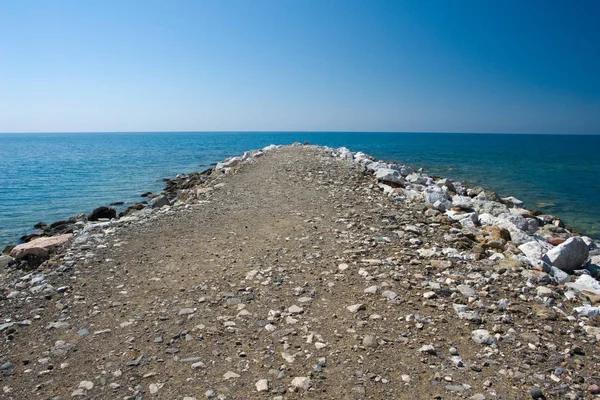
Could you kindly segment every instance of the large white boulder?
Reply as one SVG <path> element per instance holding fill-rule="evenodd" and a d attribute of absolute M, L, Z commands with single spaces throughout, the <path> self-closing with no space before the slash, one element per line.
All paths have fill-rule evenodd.
<path fill-rule="evenodd" d="M 589 249 L 585 241 L 578 237 L 571 237 L 561 244 L 548 251 L 543 257 L 543 261 L 566 272 L 573 272 L 574 270 L 582 268 L 582 266 L 586 261 L 589 255 Z"/>
<path fill-rule="evenodd" d="M 518 229 L 522 231 L 527 231 L 529 225 L 526 219 L 521 216 L 510 213 L 502 213 L 497 216 L 498 220 L 497 225 L 505 228 L 509 230 L 509 225 L 513 225 Z"/>
<path fill-rule="evenodd" d="M 427 183 L 427 179 L 421 175 L 417 173 L 412 173 L 406 176 L 406 180 L 411 183 L 416 184 L 423 185 Z"/>
<path fill-rule="evenodd" d="M 507 207 L 503 204 L 494 201 L 486 200 L 475 199 L 473 202 L 473 209 L 480 214 L 488 213 L 494 216 L 498 216 L 503 213 L 508 213 L 509 211 Z"/>
<path fill-rule="evenodd" d="M 591 295 L 595 297 L 600 297 L 600 283 L 596 279 L 586 274 L 582 274 L 584 275 L 579 276 L 576 281 L 564 284 L 565 286 L 578 291 L 586 295 Z"/>
<path fill-rule="evenodd" d="M 539 241 L 535 240 L 530 242 L 525 243 L 519 246 L 518 247 L 528 259 L 533 260 L 540 260 L 546 252 L 552 248 L 552 245 L 545 242 L 543 243 Z"/>
<path fill-rule="evenodd" d="M 456 195 L 452 197 L 452 203 L 454 207 L 457 207 L 464 210 L 471 210 L 473 206 L 473 201 L 470 197 L 466 196 Z"/>
<path fill-rule="evenodd" d="M 383 182 L 394 183 L 403 186 L 405 182 L 404 179 L 398 170 L 387 168 L 382 168 L 376 170 L 375 176 L 378 181 Z"/>
<path fill-rule="evenodd" d="M 450 208 L 452 204 L 448 199 L 448 191 L 442 188 L 435 186 L 426 188 L 423 192 L 425 202 L 433 206 L 433 208 L 437 209 L 443 212 Z"/>

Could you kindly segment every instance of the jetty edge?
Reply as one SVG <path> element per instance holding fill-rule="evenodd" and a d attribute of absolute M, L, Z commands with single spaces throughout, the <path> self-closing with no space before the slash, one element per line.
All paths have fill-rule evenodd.
<path fill-rule="evenodd" d="M 196 186 L 184 180 L 172 187 L 173 199 L 117 219 L 83 223 L 80 230 L 43 249 L 50 258 L 25 275 L 8 256 L 2 256 L 1 367 L 6 398 L 50 397 L 151 398 L 264 398 L 264 391 L 274 397 L 363 398 L 414 398 L 416 392 L 424 398 L 585 398 L 599 393 L 595 348 L 600 337 L 599 316 L 598 243 L 562 228 L 560 219 L 523 210 L 521 201 L 413 171 L 407 166 L 377 161 L 363 153 L 310 145 L 271 146 L 222 161 Z"/>

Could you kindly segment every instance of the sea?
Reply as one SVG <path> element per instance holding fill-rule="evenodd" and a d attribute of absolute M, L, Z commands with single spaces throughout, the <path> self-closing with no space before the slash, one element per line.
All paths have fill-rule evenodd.
<path fill-rule="evenodd" d="M 163 179 L 209 168 L 211 164 L 251 149 L 258 149 L 271 144 L 289 144 L 297 142 L 348 148 L 353 151 L 362 151 L 380 159 L 402 163 L 430 174 L 462 181 L 471 186 L 481 186 L 504 196 L 514 196 L 524 201 L 527 208 L 558 216 L 575 230 L 600 240 L 600 135 L 560 135 L 424 133 L 324 132 L 154 132 L 150 133 L 78 133 L 0 134 L 0 250 L 6 245 L 18 243 L 20 237 L 32 231 L 37 222 L 49 223 L 82 213 L 88 213 L 98 206 L 124 201 L 123 207 L 144 199 L 140 195 L 148 191 L 159 192 L 165 187 Z"/>

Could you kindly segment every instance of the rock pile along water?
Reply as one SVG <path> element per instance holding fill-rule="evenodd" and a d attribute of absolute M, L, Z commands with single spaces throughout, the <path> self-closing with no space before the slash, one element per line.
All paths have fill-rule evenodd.
<path fill-rule="evenodd" d="M 2 293 L 0 367 L 3 399 L 43 398 L 172 399 L 297 398 L 474 398 L 589 398 L 600 392 L 596 348 L 600 335 L 600 283 L 596 280 L 599 261 L 598 242 L 568 232 L 558 218 L 523 209 L 521 201 L 416 172 L 408 167 L 376 161 L 365 154 L 313 145 L 272 146 L 221 162 L 208 174 L 183 177 L 169 184 L 167 196 L 138 211 L 118 219 L 76 222 L 72 234 L 38 246 L 46 260 L 27 272 L 36 243 L 0 257 Z"/>

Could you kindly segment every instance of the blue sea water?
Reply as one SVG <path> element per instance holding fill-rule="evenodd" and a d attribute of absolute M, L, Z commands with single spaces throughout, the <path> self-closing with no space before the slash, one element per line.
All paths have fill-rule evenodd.
<path fill-rule="evenodd" d="M 494 190 L 503 196 L 513 195 L 525 201 L 527 207 L 559 216 L 577 230 L 600 239 L 600 136 L 548 135 L 451 134 L 445 133 L 337 133 L 300 132 L 286 133 L 175 133 L 156 133 L 6 134 L 0 134 L 0 248 L 15 242 L 39 221 L 48 223 L 80 213 L 88 213 L 96 207 L 120 201 L 133 202 L 143 200 L 139 195 L 147 191 L 159 192 L 164 186 L 162 178 L 204 169 L 210 164 L 250 149 L 258 149 L 270 144 L 289 144 L 297 141 L 337 147 L 345 146 L 354 151 L 362 151 L 381 159 L 398 161 L 432 174 L 444 176 Z"/>

